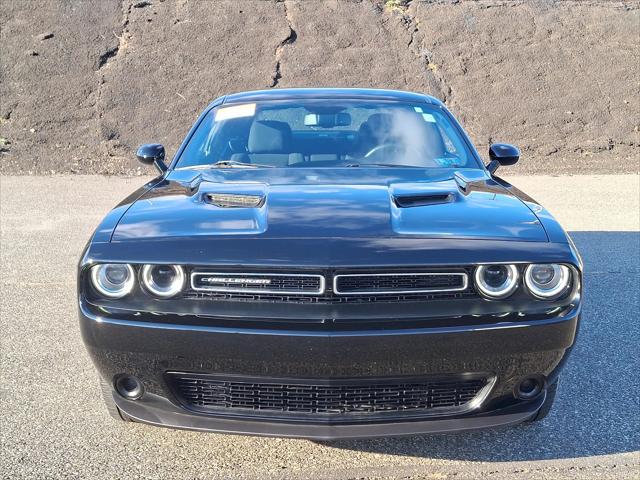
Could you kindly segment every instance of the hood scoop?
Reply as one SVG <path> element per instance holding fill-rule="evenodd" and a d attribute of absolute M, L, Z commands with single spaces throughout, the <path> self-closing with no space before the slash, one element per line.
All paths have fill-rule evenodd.
<path fill-rule="evenodd" d="M 417 194 L 401 195 L 393 196 L 394 203 L 401 208 L 406 208 L 417 207 L 449 203 L 453 202 L 455 198 L 454 194 L 447 192 L 441 193 Z"/>
<path fill-rule="evenodd" d="M 265 195 L 238 194 L 236 193 L 214 193 L 210 192 L 203 195 L 203 201 L 208 204 L 223 208 L 259 208 L 263 206 L 265 202 Z"/>
<path fill-rule="evenodd" d="M 422 207 L 452 203 L 456 201 L 456 196 L 459 195 L 459 190 L 456 184 L 451 180 L 443 180 L 445 181 L 418 183 L 398 183 L 390 185 L 390 192 L 395 207 L 403 209 L 408 208 Z"/>

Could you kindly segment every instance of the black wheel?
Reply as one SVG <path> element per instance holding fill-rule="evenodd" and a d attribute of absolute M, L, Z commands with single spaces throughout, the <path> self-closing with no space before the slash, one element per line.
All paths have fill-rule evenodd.
<path fill-rule="evenodd" d="M 558 387 L 559 380 L 556 380 L 553 384 L 549 385 L 547 389 L 547 394 L 545 400 L 543 404 L 536 414 L 527 421 L 527 423 L 531 423 L 539 421 L 543 419 L 548 415 L 552 408 L 555 398 Z"/>
<path fill-rule="evenodd" d="M 107 411 L 112 418 L 118 421 L 130 422 L 130 420 L 127 415 L 118 408 L 113 399 L 113 391 L 111 386 L 106 382 L 102 379 L 100 379 L 100 384 L 102 396 L 106 407 Z"/>

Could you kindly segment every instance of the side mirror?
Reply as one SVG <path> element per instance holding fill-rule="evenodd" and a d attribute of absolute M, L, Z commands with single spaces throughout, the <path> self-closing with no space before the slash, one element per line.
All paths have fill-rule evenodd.
<path fill-rule="evenodd" d="M 154 165 L 160 172 L 162 174 L 168 169 L 164 162 L 165 156 L 165 150 L 163 145 L 157 144 L 144 144 L 137 149 L 136 156 L 140 162 L 146 165 Z"/>
<path fill-rule="evenodd" d="M 518 148 L 509 144 L 492 144 L 489 149 L 490 162 L 487 166 L 487 168 L 492 175 L 497 170 L 499 166 L 507 166 L 515 164 L 519 160 L 520 152 Z"/>

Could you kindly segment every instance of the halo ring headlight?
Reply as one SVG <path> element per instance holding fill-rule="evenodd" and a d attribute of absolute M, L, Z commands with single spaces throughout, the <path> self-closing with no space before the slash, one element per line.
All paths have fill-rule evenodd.
<path fill-rule="evenodd" d="M 186 277 L 183 268 L 178 265 L 144 265 L 141 271 L 141 280 L 145 289 L 152 294 L 160 298 L 169 298 L 178 294 L 184 287 Z"/>
<path fill-rule="evenodd" d="M 128 264 L 112 264 L 111 263 L 94 265 L 90 271 L 90 275 L 93 286 L 99 293 L 108 298 L 115 299 L 123 297 L 132 291 L 135 281 L 135 274 L 133 268 Z"/>
<path fill-rule="evenodd" d="M 476 268 L 474 277 L 476 286 L 482 295 L 491 299 L 503 299 L 511 295 L 517 289 L 519 278 L 519 272 L 516 266 L 511 264 L 498 264 L 494 265 L 481 265 Z"/>
<path fill-rule="evenodd" d="M 558 264 L 531 264 L 526 268 L 524 278 L 525 284 L 530 293 L 535 297 L 546 300 L 553 299 L 561 295 L 570 287 L 572 277 L 570 270 L 567 266 Z"/>

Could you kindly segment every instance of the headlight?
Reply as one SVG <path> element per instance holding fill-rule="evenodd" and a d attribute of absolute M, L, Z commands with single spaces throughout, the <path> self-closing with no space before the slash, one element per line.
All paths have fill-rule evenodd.
<path fill-rule="evenodd" d="M 128 294 L 133 288 L 135 280 L 135 275 L 132 267 L 127 264 L 99 264 L 91 267 L 91 278 L 93 285 L 97 291 L 106 297 L 111 298 L 121 298 Z"/>
<path fill-rule="evenodd" d="M 529 291 L 536 297 L 543 299 L 552 299 L 562 294 L 569 288 L 571 281 L 571 272 L 567 266 L 556 264 L 532 264 L 527 267 L 525 273 L 525 283 Z"/>
<path fill-rule="evenodd" d="M 181 266 L 175 265 L 146 265 L 142 268 L 141 275 L 142 283 L 146 290 L 158 297 L 163 298 L 168 298 L 176 295 L 182 290 L 185 282 L 185 276 L 184 271 Z"/>
<path fill-rule="evenodd" d="M 512 294 L 518 286 L 519 273 L 516 265 L 480 265 L 475 272 L 475 283 L 480 292 L 486 297 L 494 299 L 500 299 L 505 298 Z"/>

